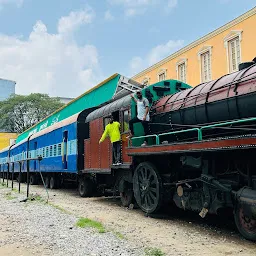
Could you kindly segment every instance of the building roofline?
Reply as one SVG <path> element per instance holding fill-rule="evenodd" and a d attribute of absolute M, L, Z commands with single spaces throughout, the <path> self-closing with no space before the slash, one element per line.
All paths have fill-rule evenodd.
<path fill-rule="evenodd" d="M 2 80 L 12 82 L 16 84 L 16 81 L 2 78 L 0 78 L 0 80 Z"/>
<path fill-rule="evenodd" d="M 134 79 L 139 78 L 147 73 L 160 66 L 175 58 L 191 49 L 208 40 L 215 36 L 232 27 L 243 21 L 256 14 L 256 6 L 248 11 L 236 18 L 217 29 L 209 33 L 195 41 L 186 46 L 174 53 L 170 55 L 153 65 L 145 69 L 134 76 L 131 78 Z"/>

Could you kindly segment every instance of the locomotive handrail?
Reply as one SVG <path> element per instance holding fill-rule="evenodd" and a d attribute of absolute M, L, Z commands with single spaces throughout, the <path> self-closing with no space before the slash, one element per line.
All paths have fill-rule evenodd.
<path fill-rule="evenodd" d="M 131 140 L 143 138 L 154 137 L 156 138 L 156 145 L 157 145 L 161 144 L 159 142 L 159 136 L 155 134 L 151 134 L 153 135 L 141 136 L 131 138 Z M 130 140 L 128 140 L 128 147 L 130 147 Z"/>
<path fill-rule="evenodd" d="M 225 122 L 223 123 L 219 123 L 210 125 L 204 126 L 200 128 L 201 132 L 203 131 L 201 130 L 209 129 L 213 128 L 227 125 L 232 124 L 242 123 L 252 121 L 256 121 L 256 117 L 252 117 L 254 118 L 249 118 L 237 120 Z"/>
<path fill-rule="evenodd" d="M 151 137 L 155 137 L 156 139 L 156 145 L 160 145 L 160 138 L 161 136 L 170 135 L 176 134 L 189 132 L 193 131 L 197 131 L 198 135 L 198 141 L 202 141 L 203 139 L 203 130 L 210 129 L 212 129 L 216 127 L 219 127 L 232 124 L 243 123 L 251 121 L 256 121 L 256 117 L 252 117 L 254 118 L 249 118 L 237 120 L 220 123 L 209 125 L 198 128 L 194 128 L 182 130 L 169 132 L 165 133 L 162 133 L 158 135 L 154 134 L 145 136 L 142 136 L 131 138 L 132 140 L 135 139 Z M 130 139 L 128 142 L 128 147 L 130 147 Z"/>
<path fill-rule="evenodd" d="M 197 131 L 198 133 L 198 141 L 201 141 L 202 139 L 202 133 L 201 128 L 192 128 L 190 129 L 182 130 L 171 132 L 164 133 L 157 135 L 159 136 L 159 140 L 160 140 L 160 136 L 162 136 L 174 134 L 189 132 L 193 131 Z"/>

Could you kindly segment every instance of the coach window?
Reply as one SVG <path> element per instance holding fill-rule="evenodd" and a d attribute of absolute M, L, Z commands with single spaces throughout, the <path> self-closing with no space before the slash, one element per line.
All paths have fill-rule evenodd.
<path fill-rule="evenodd" d="M 123 121 L 122 128 L 122 132 L 128 132 L 129 128 L 129 124 L 130 116 L 129 110 L 124 110 L 123 113 Z"/>

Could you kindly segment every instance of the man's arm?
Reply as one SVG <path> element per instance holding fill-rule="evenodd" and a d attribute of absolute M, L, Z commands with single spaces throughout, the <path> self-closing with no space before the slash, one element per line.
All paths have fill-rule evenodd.
<path fill-rule="evenodd" d="M 108 126 L 106 126 L 104 133 L 103 133 L 101 138 L 99 142 L 99 143 L 103 142 L 106 138 L 108 134 Z"/>
<path fill-rule="evenodd" d="M 149 111 L 149 102 L 145 97 L 144 101 L 145 107 L 145 114 L 143 118 L 143 121 L 145 121 L 148 113 Z"/>
<path fill-rule="evenodd" d="M 145 112 L 145 116 L 144 114 L 143 121 L 147 120 L 146 119 L 146 117 L 149 111 L 149 107 L 148 106 L 144 109 L 146 109 Z"/>
<path fill-rule="evenodd" d="M 131 94 L 131 98 L 136 102 L 134 103 L 137 103 L 137 99 L 135 98 L 133 94 Z"/>

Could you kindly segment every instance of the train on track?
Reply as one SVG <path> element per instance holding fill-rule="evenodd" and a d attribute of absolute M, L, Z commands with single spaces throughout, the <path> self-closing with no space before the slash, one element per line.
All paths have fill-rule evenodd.
<path fill-rule="evenodd" d="M 208 214 L 218 214 L 229 209 L 233 210 L 235 222 L 238 230 L 248 240 L 256 241 L 256 66 L 255 62 L 241 63 L 237 72 L 225 75 L 215 80 L 193 87 L 176 80 L 166 80 L 144 88 L 136 82 L 117 75 L 108 80 L 115 79 L 117 86 L 107 100 L 99 99 L 108 89 L 101 89 L 104 83 L 94 89 L 101 90 L 98 94 L 78 107 L 78 103 L 74 102 L 77 112 L 68 117 L 32 134 L 21 135 L 20 141 L 0 152 L 0 172 L 2 177 L 7 177 L 11 170 L 20 181 L 26 178 L 32 184 L 39 182 L 39 172 L 44 176 L 46 187 L 58 188 L 65 179 L 77 181 L 79 194 L 84 197 L 111 190 L 119 193 L 123 205 L 128 206 L 134 202 L 145 212 L 151 214 L 172 203 L 181 209 L 196 211 L 203 218 Z M 140 146 L 145 139 L 141 123 L 135 124 L 135 137 L 127 139 L 129 120 L 136 116 L 136 105 L 129 95 L 139 88 L 150 103 L 150 133 L 147 146 Z M 122 165 L 112 165 L 112 152 L 111 143 L 107 140 L 100 144 L 98 143 L 111 114 L 121 125 L 121 147 Z"/>

